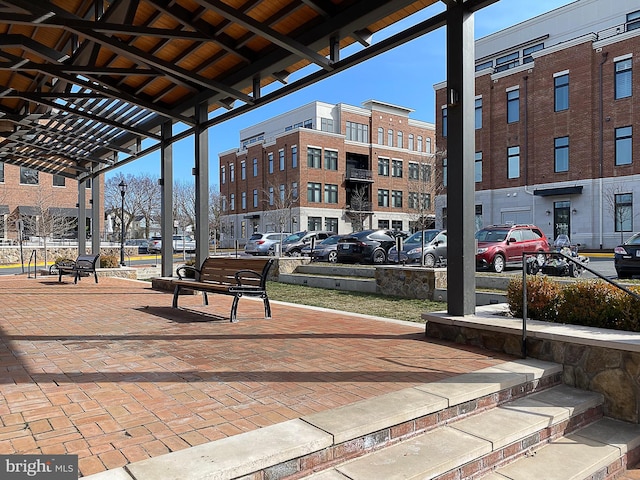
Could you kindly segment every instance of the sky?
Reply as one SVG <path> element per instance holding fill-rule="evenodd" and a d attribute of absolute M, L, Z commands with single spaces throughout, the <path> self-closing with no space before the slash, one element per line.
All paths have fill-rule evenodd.
<path fill-rule="evenodd" d="M 219 153 L 240 147 L 240 130 L 313 101 L 340 103 L 359 106 L 364 102 L 372 99 L 413 109 L 410 118 L 435 123 L 435 93 L 432 85 L 446 80 L 445 29 L 439 29 L 349 69 L 285 97 L 209 129 L 210 185 L 218 188 Z M 575 0 L 500 0 L 474 14 L 475 38 L 480 38 L 546 12 L 570 3 Z M 173 157 L 174 181 L 193 182 L 192 169 L 194 165 L 193 136 L 174 144 Z M 158 151 L 106 173 L 106 177 L 145 173 L 160 178 L 160 152 Z M 443 2 L 439 3 L 373 36 L 375 42 L 432 16 L 443 9 Z M 356 51 L 346 50 L 341 53 L 342 59 Z M 180 126 L 174 126 L 174 133 L 181 130 Z M 211 115 L 223 113 L 222 108 Z M 291 81 L 300 77 L 292 76 Z"/>

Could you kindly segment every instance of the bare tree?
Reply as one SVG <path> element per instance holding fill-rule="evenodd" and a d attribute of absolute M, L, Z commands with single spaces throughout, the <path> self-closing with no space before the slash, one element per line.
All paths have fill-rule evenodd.
<path fill-rule="evenodd" d="M 624 183 L 616 183 L 618 184 L 605 186 L 603 189 L 603 200 L 609 213 L 614 220 L 614 231 L 620 231 L 620 243 L 624 242 L 624 233 L 633 231 L 633 221 L 636 215 L 633 215 L 633 209 L 631 203 L 631 189 Z M 629 203 L 627 204 L 625 196 L 628 196 Z"/>
<path fill-rule="evenodd" d="M 268 222 L 273 223 L 276 227 L 277 231 L 282 232 L 293 229 L 294 218 L 292 212 L 293 207 L 297 205 L 298 199 L 298 192 L 294 190 L 285 184 L 277 185 L 269 184 L 265 193 L 265 217 Z"/>
<path fill-rule="evenodd" d="M 105 209 L 113 213 L 120 221 L 120 225 L 124 224 L 126 233 L 132 231 L 132 226 L 137 218 L 144 218 L 145 222 L 144 238 L 149 237 L 149 230 L 154 218 L 157 218 L 160 201 L 160 188 L 155 180 L 148 174 L 142 174 L 134 175 L 129 173 L 126 177 L 121 174 L 107 179 L 105 183 Z M 122 197 L 119 185 L 122 180 L 127 186 L 124 198 L 124 213 L 122 209 Z"/>
<path fill-rule="evenodd" d="M 434 201 L 437 195 L 441 192 L 442 188 L 437 185 L 434 179 L 435 166 L 433 162 L 423 161 L 410 166 L 409 179 L 408 185 L 409 189 L 409 205 L 410 217 L 417 231 L 428 229 L 433 224 L 435 216 Z"/>
<path fill-rule="evenodd" d="M 192 182 L 184 181 L 177 181 L 174 183 L 173 194 L 173 218 L 181 232 L 183 232 L 189 227 L 194 228 L 196 224 L 195 186 Z"/>
<path fill-rule="evenodd" d="M 371 214 L 372 206 L 368 194 L 368 190 L 366 186 L 359 186 L 352 191 L 349 202 L 349 206 L 347 212 L 347 217 L 351 220 L 353 231 L 362 231 L 364 228 L 364 222 Z"/>
<path fill-rule="evenodd" d="M 217 247 L 222 229 L 223 203 L 223 198 L 221 194 L 213 188 L 209 188 L 209 227 L 210 237 L 215 241 L 214 246 L 214 252 Z"/>

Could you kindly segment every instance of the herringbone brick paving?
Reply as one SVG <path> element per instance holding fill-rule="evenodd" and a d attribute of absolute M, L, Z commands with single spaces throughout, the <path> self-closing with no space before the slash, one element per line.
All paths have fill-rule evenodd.
<path fill-rule="evenodd" d="M 203 308 L 200 296 L 183 296 L 180 311 L 170 308 L 171 294 L 151 290 L 149 283 L 101 277 L 99 285 L 87 278 L 76 284 L 46 277 L 0 276 L 0 372 L 0 454 L 78 454 L 80 473 L 84 476 L 134 462 L 411 386 L 501 363 L 512 358 L 481 350 L 425 340 L 423 325 L 377 321 L 366 317 L 273 303 L 273 319 L 264 321 L 262 302 L 249 299 L 240 300 L 239 323 L 228 323 L 231 296 L 210 296 L 211 305 Z"/>

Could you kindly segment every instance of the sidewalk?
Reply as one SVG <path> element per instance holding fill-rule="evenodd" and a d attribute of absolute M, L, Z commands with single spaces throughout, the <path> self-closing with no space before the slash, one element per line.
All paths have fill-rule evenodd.
<path fill-rule="evenodd" d="M 83 476 L 241 433 L 419 384 L 491 366 L 511 358 L 481 350 L 425 340 L 423 324 L 388 321 L 273 302 L 273 320 L 263 320 L 262 302 L 241 299 L 238 324 L 228 323 L 231 297 L 214 296 L 213 305 L 202 307 L 199 295 L 181 298 L 182 310 L 171 309 L 171 294 L 151 290 L 148 283 L 115 278 L 103 278 L 98 285 L 88 279 L 59 284 L 55 278 L 0 277 L 0 296 L 4 307 L 1 311 L 0 369 L 3 373 L 0 388 L 0 454 L 27 453 L 77 454 Z"/>

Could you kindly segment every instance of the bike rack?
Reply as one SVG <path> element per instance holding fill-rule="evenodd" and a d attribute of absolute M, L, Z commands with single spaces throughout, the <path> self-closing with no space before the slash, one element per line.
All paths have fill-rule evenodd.
<path fill-rule="evenodd" d="M 582 264 L 580 261 L 556 251 L 537 251 L 535 252 L 523 252 L 522 256 L 523 286 L 523 316 L 522 339 L 522 357 L 526 359 L 527 353 L 526 341 L 527 337 L 526 323 L 527 319 L 527 288 L 526 283 L 527 271 L 526 267 L 527 261 L 527 257 L 537 256 L 541 254 L 559 257 L 570 262 L 572 262 L 615 287 L 629 294 L 640 301 L 640 295 L 617 283 L 597 272 Z"/>
<path fill-rule="evenodd" d="M 33 249 L 31 253 L 29 260 L 27 269 L 28 277 L 29 278 L 31 278 L 31 265 L 33 259 L 34 267 L 34 277 L 32 278 L 37 278 L 37 250 Z"/>

